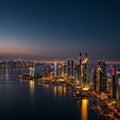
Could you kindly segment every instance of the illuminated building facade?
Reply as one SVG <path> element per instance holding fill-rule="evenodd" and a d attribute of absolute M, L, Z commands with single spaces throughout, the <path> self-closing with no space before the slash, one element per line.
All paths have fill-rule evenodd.
<path fill-rule="evenodd" d="M 62 75 L 60 75 L 64 78 L 65 78 L 67 74 L 66 70 L 66 66 L 63 62 L 61 66 L 62 66 Z"/>
<path fill-rule="evenodd" d="M 88 77 L 87 79 L 88 75 L 88 71 L 87 66 L 88 68 L 87 63 L 88 65 L 88 60 L 87 53 L 85 53 L 85 58 L 82 62 L 81 71 L 81 79 L 82 77 L 81 83 L 83 86 L 87 84 L 88 84 Z"/>
<path fill-rule="evenodd" d="M 98 63 L 97 72 L 97 92 L 100 93 L 101 93 L 101 85 L 102 73 L 100 65 L 100 63 Z"/>
<path fill-rule="evenodd" d="M 68 72 L 67 70 L 68 78 L 73 78 L 74 76 L 74 60 L 72 59 L 68 59 L 67 66 L 67 68 Z"/>
<path fill-rule="evenodd" d="M 50 65 L 48 65 L 44 68 L 43 73 L 43 77 L 46 78 L 50 78 L 50 75 L 51 69 Z"/>
<path fill-rule="evenodd" d="M 107 91 L 109 98 L 112 98 L 112 77 L 107 77 Z"/>
<path fill-rule="evenodd" d="M 98 60 L 97 73 L 97 92 L 99 93 L 108 91 L 107 90 L 107 81 L 106 74 L 105 70 L 106 72 L 105 66 L 105 62 L 100 60 L 99 62 Z"/>
<path fill-rule="evenodd" d="M 67 69 L 68 79 L 70 76 L 70 68 L 71 70 L 70 60 L 68 58 L 67 65 Z"/>
<path fill-rule="evenodd" d="M 96 76 L 97 72 L 96 69 L 92 69 L 92 78 L 93 88 L 95 92 L 97 89 L 97 85 L 96 87 L 97 83 L 97 79 L 96 81 L 97 77 L 97 74 Z"/>
<path fill-rule="evenodd" d="M 120 70 L 116 72 L 117 76 L 117 96 L 116 94 L 117 98 L 116 101 L 117 105 L 116 103 L 117 107 L 117 108 L 120 112 Z"/>
<path fill-rule="evenodd" d="M 57 77 L 63 77 L 64 78 L 66 74 L 66 65 L 63 63 L 55 63 L 54 66 L 54 77 L 57 78 L 55 77 L 59 78 Z"/>
<path fill-rule="evenodd" d="M 79 65 L 75 65 L 75 69 L 74 72 L 75 78 L 74 76 L 75 80 L 79 80 L 80 78 L 80 70 Z"/>
<path fill-rule="evenodd" d="M 81 77 L 82 67 L 82 53 L 80 51 L 79 56 L 79 63 L 78 74 L 78 78 L 80 81 L 81 84 L 82 82 L 82 78 L 81 80 L 82 75 Z"/>
<path fill-rule="evenodd" d="M 34 77 L 35 71 L 34 67 L 31 67 L 29 68 L 30 72 L 30 76 L 33 77 Z"/>
<path fill-rule="evenodd" d="M 57 63 L 55 61 L 54 66 L 54 77 L 58 76 L 57 75 Z"/>
<path fill-rule="evenodd" d="M 110 98 L 115 99 L 116 99 L 116 80 L 115 69 L 115 65 L 114 67 L 110 66 L 112 67 L 108 68 L 107 77 L 107 93 L 108 93 Z"/>

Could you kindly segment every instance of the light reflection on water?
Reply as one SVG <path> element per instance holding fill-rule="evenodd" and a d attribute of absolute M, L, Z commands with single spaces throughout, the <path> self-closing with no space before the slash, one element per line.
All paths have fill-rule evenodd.
<path fill-rule="evenodd" d="M 80 116 L 81 120 L 88 120 L 88 104 L 89 100 L 87 99 L 79 99 L 81 100 L 77 100 L 77 106 L 80 112 Z"/>
<path fill-rule="evenodd" d="M 82 99 L 75 101 L 77 102 L 77 106 L 79 110 L 80 114 L 80 120 L 88 120 L 88 104 L 89 100 L 87 99 Z M 66 88 L 67 87 L 64 87 L 61 85 L 57 86 L 53 86 L 52 88 L 53 90 L 54 96 L 55 98 L 58 94 L 58 96 L 66 95 L 66 91 L 67 93 Z M 48 88 L 46 89 L 50 88 L 50 86 L 46 84 L 44 84 L 43 87 Z"/>
<path fill-rule="evenodd" d="M 62 96 L 62 86 L 57 86 L 58 95 L 61 96 Z"/>
<path fill-rule="evenodd" d="M 55 91 L 58 95 L 59 96 L 67 95 L 66 94 L 66 87 L 64 87 L 60 85 L 58 86 L 56 86 L 56 91 Z"/>
<path fill-rule="evenodd" d="M 8 69 L 6 69 L 5 73 L 5 77 L 7 81 L 9 78 L 9 73 Z"/>
<path fill-rule="evenodd" d="M 55 85 L 53 88 L 54 95 L 56 98 L 57 88 Z"/>
<path fill-rule="evenodd" d="M 54 96 L 55 98 L 56 96 L 56 95 L 60 97 L 64 95 L 65 97 L 66 93 L 66 87 L 64 87 L 61 85 L 56 86 L 54 85 L 55 86 L 50 86 L 47 84 L 43 84 L 42 86 L 47 89 L 52 89 Z"/>
<path fill-rule="evenodd" d="M 34 96 L 35 86 L 35 81 L 31 80 L 29 82 L 30 88 L 30 92 L 31 96 Z"/>
<path fill-rule="evenodd" d="M 88 120 L 88 99 L 82 99 L 81 110 L 81 120 Z"/>
<path fill-rule="evenodd" d="M 88 104 L 88 100 L 84 100 L 84 99 L 78 102 L 78 101 L 72 99 L 72 93 L 68 93 L 67 89 L 65 86 L 59 85 L 54 85 L 42 84 L 42 86 L 34 81 L 30 80 L 31 81 L 26 80 L 22 80 L 18 79 L 18 75 L 27 70 L 21 69 L 23 70 L 11 70 L 7 69 L 5 70 L 0 71 L 0 106 L 4 106 L 2 107 L 0 107 L 0 112 L 2 116 L 2 117 L 6 118 L 8 117 L 3 114 L 9 114 L 8 116 L 9 117 L 8 120 L 9 120 L 15 117 L 17 118 L 24 119 L 24 118 L 29 119 L 29 118 L 33 119 L 33 120 L 38 118 L 39 119 L 44 116 L 47 119 L 56 119 L 59 115 L 60 119 L 61 119 L 78 120 L 88 120 L 88 108 L 87 110 Z M 78 104 L 79 110 L 77 109 L 77 105 L 75 104 Z M 24 114 L 25 112 L 26 110 L 26 114 Z M 31 99 L 32 97 L 32 101 Z"/>

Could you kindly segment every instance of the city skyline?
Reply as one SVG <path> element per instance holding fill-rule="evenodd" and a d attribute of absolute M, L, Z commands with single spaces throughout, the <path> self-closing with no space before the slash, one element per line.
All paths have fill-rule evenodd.
<path fill-rule="evenodd" d="M 0 3 L 0 17 L 1 15 L 0 24 L 0 58 L 5 57 L 11 58 L 12 57 L 35 58 L 43 59 L 48 60 L 63 59 L 72 58 L 77 59 L 79 56 L 79 52 L 83 53 L 87 52 L 90 59 L 94 60 L 98 59 L 115 60 L 120 60 L 120 56 L 118 55 L 120 34 L 119 35 L 120 29 L 120 23 L 119 25 L 120 17 L 120 6 L 119 8 L 120 3 L 118 0 L 102 1 L 80 1 L 74 0 L 76 1 L 68 0 L 70 1 L 56 0 L 58 1 L 52 0 L 53 1 L 46 0 L 42 1 L 36 0 L 29 0 L 29 2 L 26 0 L 17 0 L 19 1 L 14 0 L 8 1 L 10 0 L 2 0 Z"/>

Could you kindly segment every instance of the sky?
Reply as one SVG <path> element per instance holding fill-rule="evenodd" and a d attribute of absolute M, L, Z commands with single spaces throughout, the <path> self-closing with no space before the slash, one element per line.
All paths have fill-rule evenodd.
<path fill-rule="evenodd" d="M 71 58 L 78 59 L 79 55 L 79 52 L 86 53 L 87 51 L 89 59 L 94 60 L 98 59 L 111 60 L 120 60 L 119 50 L 120 48 L 120 4 L 119 0 L 60 0 L 0 0 L 0 58 L 7 57 L 9 58 L 14 57 L 33 58 L 45 60 L 53 60 L 58 59 L 62 60 L 64 59 Z"/>

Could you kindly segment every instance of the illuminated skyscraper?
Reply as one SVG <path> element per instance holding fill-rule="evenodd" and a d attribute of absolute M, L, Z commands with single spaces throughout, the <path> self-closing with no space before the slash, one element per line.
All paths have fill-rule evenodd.
<path fill-rule="evenodd" d="M 106 92 L 107 88 L 107 83 L 106 70 L 106 66 L 105 61 L 101 61 L 102 76 L 101 85 L 101 90 L 102 92 Z"/>
<path fill-rule="evenodd" d="M 80 51 L 79 56 L 79 63 L 78 74 L 78 78 L 80 81 L 80 85 L 82 81 L 81 77 L 83 76 L 81 76 L 82 70 L 81 71 L 82 67 L 82 53 Z"/>
<path fill-rule="evenodd" d="M 62 67 L 61 65 L 62 69 L 62 77 L 64 77 L 65 73 L 65 64 L 62 63 Z"/>
<path fill-rule="evenodd" d="M 72 58 L 71 60 L 71 77 L 75 76 L 74 75 L 74 62 Z"/>
<path fill-rule="evenodd" d="M 75 65 L 74 73 L 75 79 L 76 80 L 80 80 L 80 72 L 79 65 Z"/>
<path fill-rule="evenodd" d="M 101 86 L 102 74 L 101 65 L 100 67 L 101 62 L 99 61 L 98 60 L 97 73 L 97 92 L 100 93 L 101 93 Z"/>
<path fill-rule="evenodd" d="M 120 112 L 120 70 L 116 72 L 117 76 L 117 100 L 116 98 L 117 102 L 116 101 L 117 104 L 117 108 Z"/>
<path fill-rule="evenodd" d="M 52 70 L 50 65 L 49 65 L 45 66 L 45 68 L 43 70 L 43 77 L 46 78 L 50 78 L 51 74 L 50 76 Z"/>
<path fill-rule="evenodd" d="M 70 76 L 70 68 L 71 70 L 70 60 L 68 58 L 67 65 L 67 69 L 68 79 Z"/>
<path fill-rule="evenodd" d="M 30 72 L 30 76 L 32 76 L 33 77 L 35 73 L 35 71 L 34 67 L 31 67 L 29 68 Z"/>
<path fill-rule="evenodd" d="M 63 68 L 62 70 L 62 64 L 58 64 L 57 71 L 57 76 L 60 77 L 62 76 L 62 72 Z"/>
<path fill-rule="evenodd" d="M 117 86 L 116 82 L 116 78 L 115 74 L 113 75 L 112 76 L 112 99 L 116 99 Z"/>
<path fill-rule="evenodd" d="M 67 66 L 68 72 L 67 71 L 68 75 L 68 78 L 72 78 L 74 75 L 74 60 L 72 59 L 68 59 L 68 60 L 67 64 L 68 62 Z"/>
<path fill-rule="evenodd" d="M 96 89 L 97 85 L 96 87 L 97 83 L 96 85 L 97 80 L 96 82 L 97 77 L 97 73 L 95 69 L 92 69 L 92 78 L 93 88 L 95 92 L 97 88 Z"/>
<path fill-rule="evenodd" d="M 82 85 L 86 85 L 88 82 L 88 73 L 87 75 L 88 71 L 87 66 L 88 68 L 87 64 L 88 66 L 88 60 L 87 53 L 85 53 L 85 58 L 82 62 L 81 72 L 82 82 L 81 83 Z"/>
<path fill-rule="evenodd" d="M 54 77 L 58 76 L 57 75 L 57 63 L 55 61 L 54 66 Z"/>
<path fill-rule="evenodd" d="M 99 62 L 98 60 L 97 74 L 97 92 L 99 93 L 108 91 L 107 90 L 107 80 L 105 72 L 106 71 L 105 66 L 105 62 L 100 60 Z"/>

